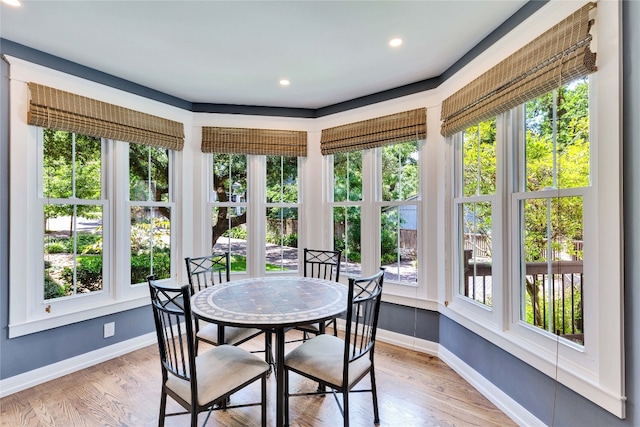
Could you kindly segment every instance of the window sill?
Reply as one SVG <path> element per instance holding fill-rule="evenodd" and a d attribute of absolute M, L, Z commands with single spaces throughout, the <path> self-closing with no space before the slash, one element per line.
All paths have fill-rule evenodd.
<path fill-rule="evenodd" d="M 77 310 L 72 313 L 52 314 L 47 314 L 46 317 L 34 318 L 28 320 L 20 323 L 9 323 L 9 339 L 55 328 L 99 317 L 144 306 L 149 304 L 149 296 L 147 295 L 123 301 L 87 305 L 82 308 Z"/>

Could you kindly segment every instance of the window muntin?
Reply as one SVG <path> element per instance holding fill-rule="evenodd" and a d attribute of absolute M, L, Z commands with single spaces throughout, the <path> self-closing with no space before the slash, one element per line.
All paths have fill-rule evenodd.
<path fill-rule="evenodd" d="M 381 190 L 380 221 L 379 225 L 380 233 L 380 265 L 385 267 L 385 280 L 410 284 L 416 284 L 418 276 L 417 262 L 418 258 L 418 213 L 419 187 L 419 141 L 410 141 L 405 143 L 388 145 L 379 148 L 381 159 L 381 166 L 379 176 L 379 186 Z"/>
<path fill-rule="evenodd" d="M 212 155 L 213 160 L 212 171 L 212 201 L 211 214 L 212 240 L 211 245 L 213 252 L 229 252 L 231 256 L 231 269 L 235 272 L 247 272 L 247 196 L 248 192 L 247 169 L 247 155 L 217 153 Z"/>
<path fill-rule="evenodd" d="M 298 188 L 298 158 L 285 156 L 266 156 L 266 213 L 265 217 L 266 231 L 265 253 L 266 261 L 265 267 L 267 271 L 298 271 L 298 203 L 299 199 Z"/>
<path fill-rule="evenodd" d="M 590 161 L 588 79 L 580 79 L 525 104 L 523 172 L 518 187 L 525 191 L 516 194 L 520 233 L 519 237 L 521 282 L 520 289 L 521 298 L 520 317 L 522 321 L 580 344 L 585 344 L 583 292 L 589 288 L 585 287 L 583 267 L 584 233 L 584 202 L 590 182 Z"/>
<path fill-rule="evenodd" d="M 461 133 L 461 138 L 454 168 L 457 186 L 454 200 L 457 229 L 456 240 L 458 266 L 457 270 L 458 284 L 457 290 L 460 295 L 471 299 L 488 307 L 493 306 L 493 235 L 492 231 L 493 213 L 496 195 L 497 170 L 496 117 L 470 127 Z"/>
<path fill-rule="evenodd" d="M 41 201 L 45 220 L 44 229 L 44 242 L 43 301 L 82 295 L 103 290 L 103 258 L 102 254 L 103 234 L 102 219 L 106 201 L 102 199 L 103 192 L 103 145 L 100 139 L 68 132 L 44 129 L 42 142 Z"/>
<path fill-rule="evenodd" d="M 145 283 L 148 275 L 153 274 L 158 279 L 168 279 L 171 275 L 171 209 L 169 184 L 170 180 L 170 150 L 137 144 L 129 144 L 129 183 L 130 217 L 130 284 L 136 284 Z"/>

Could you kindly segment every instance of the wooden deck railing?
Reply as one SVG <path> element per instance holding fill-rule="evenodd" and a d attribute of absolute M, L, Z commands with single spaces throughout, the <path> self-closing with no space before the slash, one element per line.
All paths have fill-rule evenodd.
<path fill-rule="evenodd" d="M 578 343 L 584 344 L 583 313 L 582 297 L 583 293 L 583 260 L 565 260 L 549 262 L 528 262 L 525 267 L 526 289 L 527 295 L 526 302 L 529 315 L 526 322 Z M 492 270 L 491 263 L 471 263 L 471 251 L 465 250 L 464 270 L 465 284 L 464 295 L 486 304 L 490 298 Z M 553 276 L 550 281 L 549 275 Z"/>

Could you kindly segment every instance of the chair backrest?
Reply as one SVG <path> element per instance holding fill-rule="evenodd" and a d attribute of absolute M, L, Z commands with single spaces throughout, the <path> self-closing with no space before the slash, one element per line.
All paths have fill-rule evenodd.
<path fill-rule="evenodd" d="M 209 256 L 191 258 L 189 257 L 185 258 L 189 284 L 192 294 L 218 283 L 230 281 L 230 257 L 228 252 L 222 253 L 215 253 Z"/>
<path fill-rule="evenodd" d="M 190 302 L 190 290 L 189 285 L 185 285 L 180 288 L 164 286 L 159 284 L 155 281 L 155 275 L 147 276 L 151 298 L 151 305 L 153 310 L 160 356 L 163 372 L 163 383 L 168 378 L 168 372 L 191 383 L 192 395 L 195 395 L 197 389 L 195 369 L 195 352 L 193 326 Z"/>
<path fill-rule="evenodd" d="M 319 250 L 304 248 L 304 277 L 312 277 L 327 280 L 338 281 L 340 272 L 341 260 L 341 251 Z"/>
<path fill-rule="evenodd" d="M 348 367 L 348 363 L 368 354 L 372 361 L 381 299 L 384 274 L 384 268 L 380 268 L 379 272 L 372 276 L 356 278 L 349 278 L 349 285 L 348 296 L 350 303 L 347 310 L 346 319 L 344 365 Z M 345 377 L 348 372 L 345 368 Z"/>

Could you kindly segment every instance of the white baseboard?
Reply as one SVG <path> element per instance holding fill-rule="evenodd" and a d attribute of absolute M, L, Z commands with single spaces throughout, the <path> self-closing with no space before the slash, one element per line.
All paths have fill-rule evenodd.
<path fill-rule="evenodd" d="M 156 333 L 152 332 L 129 340 L 124 341 L 77 356 L 49 365 L 5 379 L 0 380 L 0 398 L 4 397 L 23 390 L 83 369 L 103 362 L 152 344 L 157 343 Z"/>
<path fill-rule="evenodd" d="M 504 413 L 520 426 L 535 427 L 542 427 L 547 426 L 523 407 L 456 356 L 445 348 L 439 345 L 439 351 L 438 356 L 443 361 Z"/>

